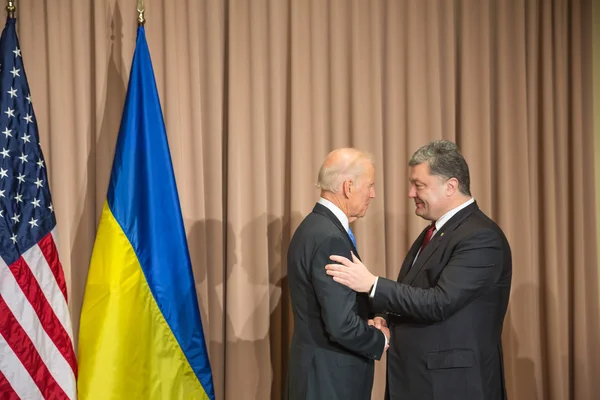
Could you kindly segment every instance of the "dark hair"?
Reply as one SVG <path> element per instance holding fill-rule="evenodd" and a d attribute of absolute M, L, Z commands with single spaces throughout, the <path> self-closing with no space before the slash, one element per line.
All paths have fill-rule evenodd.
<path fill-rule="evenodd" d="M 430 174 L 442 177 L 445 179 L 456 178 L 459 184 L 459 191 L 465 195 L 471 196 L 470 189 L 470 183 L 469 168 L 457 145 L 453 142 L 446 140 L 435 140 L 419 148 L 412 156 L 409 161 L 409 166 L 415 166 L 427 162 L 430 170 Z"/>

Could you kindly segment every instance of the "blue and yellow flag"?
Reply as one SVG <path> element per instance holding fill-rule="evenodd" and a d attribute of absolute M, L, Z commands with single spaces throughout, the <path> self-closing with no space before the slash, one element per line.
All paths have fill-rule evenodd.
<path fill-rule="evenodd" d="M 137 31 L 137 41 L 106 201 L 103 208 L 86 285 L 79 335 L 79 372 L 78 387 L 80 399 L 214 399 L 212 376 L 205 343 L 179 201 L 159 98 L 143 25 Z"/>

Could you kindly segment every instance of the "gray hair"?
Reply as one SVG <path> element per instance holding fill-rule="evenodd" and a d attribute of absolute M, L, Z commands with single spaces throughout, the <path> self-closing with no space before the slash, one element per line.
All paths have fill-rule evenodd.
<path fill-rule="evenodd" d="M 428 163 L 431 175 L 439 176 L 445 179 L 456 178 L 459 185 L 459 190 L 463 195 L 471 196 L 469 169 L 466 161 L 455 143 L 447 140 L 435 140 L 419 148 L 412 156 L 409 161 L 409 166 L 415 166 L 424 163 Z"/>
<path fill-rule="evenodd" d="M 373 157 L 370 153 L 366 153 L 356 149 L 350 148 L 335 149 L 327 156 L 326 160 L 321 167 L 319 171 L 318 178 L 317 187 L 323 190 L 335 193 L 339 193 L 341 189 L 343 182 L 347 180 L 352 180 L 356 185 L 364 172 L 364 168 L 367 161 L 374 165 Z M 335 162 L 330 161 L 336 157 L 341 158 Z"/>

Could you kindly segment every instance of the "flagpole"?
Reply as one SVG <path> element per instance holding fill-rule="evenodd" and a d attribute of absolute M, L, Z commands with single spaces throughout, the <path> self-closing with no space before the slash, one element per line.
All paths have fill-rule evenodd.
<path fill-rule="evenodd" d="M 138 0 L 138 4 L 137 8 L 138 14 L 138 24 L 139 26 L 143 26 L 145 22 L 144 12 L 145 12 L 144 4 L 143 0 Z"/>
<path fill-rule="evenodd" d="M 6 9 L 8 13 L 8 17 L 11 18 L 15 18 L 15 12 L 16 8 L 14 4 L 15 2 L 12 0 L 8 0 L 7 3 Z M 144 2 L 141 0 L 140 0 L 140 1 Z"/>

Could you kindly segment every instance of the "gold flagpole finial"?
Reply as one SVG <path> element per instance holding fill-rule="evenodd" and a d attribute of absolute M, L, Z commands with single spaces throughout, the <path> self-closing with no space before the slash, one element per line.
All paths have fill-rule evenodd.
<path fill-rule="evenodd" d="M 10 18 L 14 18 L 15 16 L 15 12 L 16 8 L 14 4 L 15 2 L 12 0 L 8 0 L 7 3 L 6 9 L 8 13 L 8 17 Z"/>
<path fill-rule="evenodd" d="M 143 1 L 144 0 L 138 0 L 138 4 L 137 8 L 138 14 L 138 25 L 142 26 L 145 22 L 144 12 L 145 12 Z"/>

